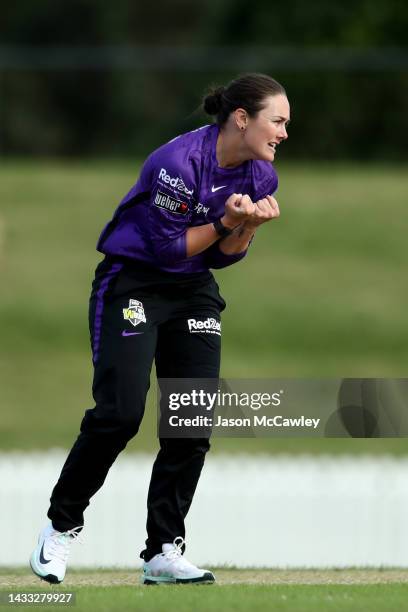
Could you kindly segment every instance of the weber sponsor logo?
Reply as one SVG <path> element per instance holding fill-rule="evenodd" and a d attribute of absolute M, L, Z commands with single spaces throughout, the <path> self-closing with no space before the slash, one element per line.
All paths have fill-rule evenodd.
<path fill-rule="evenodd" d="M 172 197 L 158 190 L 154 202 L 156 206 L 177 214 L 186 215 L 189 209 L 187 203 L 183 202 Z"/>
<path fill-rule="evenodd" d="M 192 318 L 187 320 L 190 333 L 201 333 L 221 335 L 221 322 L 220 322 L 213 318 L 208 318 L 205 320 L 197 320 Z"/>
<path fill-rule="evenodd" d="M 171 177 L 167 172 L 166 168 L 161 168 L 159 175 L 159 180 L 166 184 L 170 185 L 173 188 L 189 196 L 193 195 L 193 190 L 189 190 L 186 186 L 183 179 L 180 177 Z"/>

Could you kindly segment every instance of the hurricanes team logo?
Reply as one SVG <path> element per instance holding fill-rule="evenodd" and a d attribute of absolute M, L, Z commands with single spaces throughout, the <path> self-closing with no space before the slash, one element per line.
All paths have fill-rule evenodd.
<path fill-rule="evenodd" d="M 123 308 L 123 318 L 128 321 L 134 326 L 135 326 L 142 322 L 146 323 L 146 318 L 144 310 L 143 305 L 139 300 L 130 299 L 128 308 Z"/>

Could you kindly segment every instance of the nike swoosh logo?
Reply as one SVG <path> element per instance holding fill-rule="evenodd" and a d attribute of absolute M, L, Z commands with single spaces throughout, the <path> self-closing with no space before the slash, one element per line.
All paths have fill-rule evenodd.
<path fill-rule="evenodd" d="M 225 185 L 223 186 L 216 187 L 212 186 L 211 191 L 213 193 L 221 189 L 226 187 Z"/>
<path fill-rule="evenodd" d="M 143 332 L 130 332 L 126 330 L 123 330 L 122 332 L 122 336 L 126 337 L 127 336 L 139 335 L 145 333 Z"/>
<path fill-rule="evenodd" d="M 40 557 L 39 557 L 41 565 L 42 564 L 46 564 L 50 562 L 51 560 L 51 559 L 49 560 L 45 559 L 44 555 L 43 557 L 44 543 L 43 544 L 40 553 Z"/>

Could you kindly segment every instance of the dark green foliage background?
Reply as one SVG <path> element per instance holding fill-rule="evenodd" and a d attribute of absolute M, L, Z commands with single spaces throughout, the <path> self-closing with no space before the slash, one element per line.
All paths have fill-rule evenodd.
<path fill-rule="evenodd" d="M 285 84 L 292 106 L 293 121 L 286 158 L 338 158 L 399 160 L 408 156 L 406 147 L 408 90 L 406 33 L 408 29 L 408 4 L 402 0 L 358 0 L 354 2 L 292 1 L 284 3 L 256 0 L 249 5 L 243 0 L 204 0 L 198 4 L 187 1 L 145 3 L 120 0 L 114 3 L 78 0 L 67 3 L 48 1 L 22 0 L 9 6 L 0 21 L 0 150 L 2 154 L 122 156 L 145 154 L 166 140 L 207 120 L 194 114 L 209 83 L 224 83 L 237 74 L 249 69 L 269 73 Z M 79 54 L 76 66 L 67 66 L 62 59 L 52 68 L 44 69 L 37 52 L 57 58 L 59 53 Z M 15 49 L 22 62 L 18 67 L 7 60 L 9 47 Z M 281 48 L 291 48 L 296 62 L 281 60 Z M 107 58 L 116 47 L 122 48 L 121 60 L 112 63 Z M 92 50 L 103 54 L 97 67 L 91 62 Z M 375 55 L 361 63 L 359 54 L 375 49 Z M 316 59 L 310 66 L 306 53 L 312 49 Z M 173 55 L 181 48 L 182 61 L 173 62 Z M 395 59 L 384 66 L 381 61 L 391 53 Z M 126 61 L 127 53 L 134 54 L 137 63 Z M 340 61 L 344 49 L 348 54 L 347 63 Z"/>

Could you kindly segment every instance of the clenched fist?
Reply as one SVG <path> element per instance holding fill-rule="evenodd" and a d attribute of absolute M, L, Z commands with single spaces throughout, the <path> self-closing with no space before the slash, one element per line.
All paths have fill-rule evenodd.
<path fill-rule="evenodd" d="M 260 225 L 264 223 L 280 216 L 279 206 L 275 198 L 271 195 L 267 195 L 266 197 L 256 202 L 254 206 L 254 211 L 250 218 L 246 220 L 244 224 L 245 228 L 250 229 L 254 229 Z"/>
<path fill-rule="evenodd" d="M 221 220 L 222 224 L 231 229 L 251 219 L 256 212 L 256 206 L 248 195 L 236 194 L 232 194 L 227 200 L 225 204 L 225 213 Z"/>

